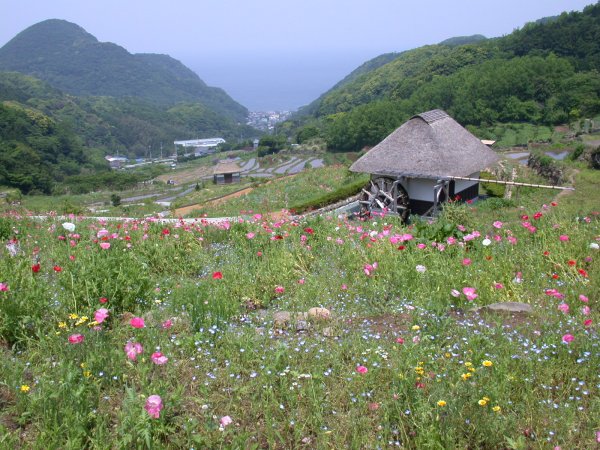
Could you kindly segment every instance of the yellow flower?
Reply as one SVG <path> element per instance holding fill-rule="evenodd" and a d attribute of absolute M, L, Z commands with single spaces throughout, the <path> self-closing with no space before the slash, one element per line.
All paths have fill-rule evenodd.
<path fill-rule="evenodd" d="M 487 401 L 484 399 L 482 399 L 478 401 L 478 404 L 481 406 L 485 406 L 487 405 Z"/>
<path fill-rule="evenodd" d="M 83 375 L 87 378 L 91 376 L 91 371 L 87 370 L 85 370 L 84 372 L 83 370 Z"/>
<path fill-rule="evenodd" d="M 23 385 L 21 385 L 20 390 L 21 392 L 26 393 L 30 391 L 30 386 L 25 384 Z"/>
<path fill-rule="evenodd" d="M 81 365 L 80 366 L 82 369 L 86 367 L 88 365 L 84 362 L 83 362 L 79 364 Z"/>
<path fill-rule="evenodd" d="M 495 412 L 501 412 L 501 407 L 496 405 L 497 406 L 492 407 L 492 410 Z"/>
<path fill-rule="evenodd" d="M 63 329 L 67 328 L 67 326 L 66 322 L 59 322 L 58 325 L 59 328 Z"/>
<path fill-rule="evenodd" d="M 470 372 L 475 372 L 476 370 L 475 368 L 471 367 L 469 367 L 468 370 Z"/>
<path fill-rule="evenodd" d="M 70 313 L 68 317 L 73 320 L 78 319 L 79 316 L 77 314 L 73 313 Z"/>
<path fill-rule="evenodd" d="M 461 376 L 461 378 L 465 381 L 469 379 L 472 375 L 472 373 L 466 372 L 468 373 L 463 373 Z"/>
<path fill-rule="evenodd" d="M 483 398 L 482 396 L 483 400 L 485 400 L 487 402 L 491 401 L 490 400 L 490 398 L 484 396 Z"/>
<path fill-rule="evenodd" d="M 452 354 L 448 352 L 446 352 L 444 356 L 446 357 L 444 358 L 451 358 Z"/>
<path fill-rule="evenodd" d="M 437 405 L 440 407 L 444 407 L 448 404 L 445 402 L 447 401 L 441 400 L 437 402 Z"/>
<path fill-rule="evenodd" d="M 486 360 L 482 362 L 482 365 L 486 367 L 490 367 L 494 365 L 493 364 L 492 361 Z"/>
<path fill-rule="evenodd" d="M 96 321 L 92 321 L 88 323 L 89 328 L 90 327 L 93 327 L 98 325 L 100 324 Z"/>
<path fill-rule="evenodd" d="M 420 330 L 420 326 L 416 325 L 413 325 L 412 328 L 413 331 L 416 331 Z"/>
<path fill-rule="evenodd" d="M 467 367 L 473 366 L 472 365 L 472 363 L 470 362 L 466 362 L 463 364 Z"/>

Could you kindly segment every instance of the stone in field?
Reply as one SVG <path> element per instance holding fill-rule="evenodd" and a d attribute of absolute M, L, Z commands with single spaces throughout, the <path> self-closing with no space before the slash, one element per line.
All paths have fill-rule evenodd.
<path fill-rule="evenodd" d="M 308 316 L 313 319 L 318 319 L 327 320 L 331 318 L 331 314 L 329 310 L 325 308 L 315 307 L 308 309 Z"/>

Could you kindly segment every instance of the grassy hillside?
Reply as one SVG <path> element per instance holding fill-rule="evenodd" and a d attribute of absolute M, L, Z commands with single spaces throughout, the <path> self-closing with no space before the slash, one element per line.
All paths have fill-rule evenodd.
<path fill-rule="evenodd" d="M 0 441 L 5 448 L 438 448 L 538 448 L 593 449 L 597 443 L 598 391 L 599 249 L 598 172 L 583 169 L 574 181 L 578 191 L 562 198 L 544 190 L 537 202 L 523 202 L 521 208 L 496 210 L 480 204 L 450 208 L 436 224 L 419 223 L 407 228 L 390 217 L 364 222 L 329 216 L 305 220 L 269 219 L 257 214 L 246 220 L 213 224 L 201 221 L 158 223 L 157 219 L 101 222 L 75 217 L 36 221 L 24 215 L 7 214 L 0 217 L 3 256 L 0 260 L 0 354 L 9 364 L 0 364 Z M 523 312 L 495 312 L 489 307 L 505 306 L 518 301 Z"/>

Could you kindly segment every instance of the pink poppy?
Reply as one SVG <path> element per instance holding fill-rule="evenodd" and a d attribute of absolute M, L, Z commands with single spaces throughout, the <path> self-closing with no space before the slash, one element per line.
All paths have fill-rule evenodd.
<path fill-rule="evenodd" d="M 462 290 L 463 294 L 466 296 L 469 301 L 471 301 L 477 298 L 478 296 L 476 293 L 476 289 L 471 287 L 464 287 Z"/>
<path fill-rule="evenodd" d="M 492 225 L 494 225 L 492 226 L 498 229 L 501 229 L 503 225 L 504 224 L 500 221 L 494 221 Z"/>
<path fill-rule="evenodd" d="M 582 309 L 582 313 L 587 316 L 588 315 L 592 312 L 591 311 L 590 307 L 586 305 Z"/>
<path fill-rule="evenodd" d="M 560 241 L 565 242 L 569 241 L 569 236 L 567 235 L 560 235 L 559 238 Z"/>
<path fill-rule="evenodd" d="M 137 355 L 142 353 L 143 352 L 143 348 L 141 344 L 139 343 L 135 343 L 128 341 L 125 346 L 124 350 L 128 359 L 135 361 L 137 357 Z"/>
<path fill-rule="evenodd" d="M 566 314 L 569 312 L 569 305 L 565 303 L 560 303 L 562 304 L 558 305 L 558 309 L 562 312 Z"/>
<path fill-rule="evenodd" d="M 283 286 L 277 285 L 279 286 L 276 286 L 274 290 L 275 290 L 275 293 L 280 294 L 284 293 L 285 292 L 285 288 Z"/>
<path fill-rule="evenodd" d="M 99 244 L 102 249 L 106 250 L 110 248 L 111 246 L 112 245 L 108 242 L 102 242 Z"/>
<path fill-rule="evenodd" d="M 9 287 L 7 283 L 0 283 L 0 291 L 4 292 L 9 291 Z"/>
<path fill-rule="evenodd" d="M 462 261 L 462 265 L 465 266 L 469 266 L 471 263 L 472 262 L 470 258 L 464 258 Z"/>
<path fill-rule="evenodd" d="M 165 356 L 160 352 L 156 352 L 151 355 L 151 359 L 154 364 L 159 365 L 167 364 L 168 358 Z"/>
<path fill-rule="evenodd" d="M 162 325 L 161 325 L 163 329 L 167 329 L 171 328 L 173 324 L 171 319 L 169 319 L 164 322 L 163 321 Z"/>
<path fill-rule="evenodd" d="M 108 310 L 105 308 L 101 308 L 94 312 L 94 320 L 99 323 L 103 323 L 106 318 L 108 318 L 109 314 Z"/>
<path fill-rule="evenodd" d="M 364 366 L 360 365 L 356 368 L 356 371 L 360 374 L 366 374 L 368 372 L 368 368 Z"/>
<path fill-rule="evenodd" d="M 246 238 L 249 239 L 253 239 L 255 237 L 255 233 L 250 232 L 246 234 Z"/>
<path fill-rule="evenodd" d="M 213 279 L 222 279 L 223 277 L 222 273 L 219 271 L 215 272 L 214 272 L 212 276 Z"/>
<path fill-rule="evenodd" d="M 584 295 L 579 295 L 579 300 L 586 303 L 589 301 L 588 297 Z"/>
<path fill-rule="evenodd" d="M 460 292 L 458 290 L 454 289 L 452 289 L 450 293 L 452 296 L 458 298 L 460 296 Z"/>
<path fill-rule="evenodd" d="M 160 415 L 160 412 L 163 408 L 162 398 L 158 395 L 152 395 L 148 397 L 144 408 L 152 418 L 158 419 Z"/>
<path fill-rule="evenodd" d="M 223 416 L 222 418 L 221 416 L 220 423 L 221 427 L 225 427 L 231 424 L 233 421 L 230 416 Z"/>
<path fill-rule="evenodd" d="M 68 340 L 70 344 L 78 344 L 83 342 L 85 338 L 84 337 L 82 334 L 73 334 L 68 337 Z"/>
<path fill-rule="evenodd" d="M 494 286 L 495 289 L 502 289 L 504 288 L 503 284 L 499 283 L 495 283 Z"/>
<path fill-rule="evenodd" d="M 562 341 L 565 343 L 570 343 L 574 340 L 574 336 L 570 334 L 565 334 L 564 336 L 563 334 Z"/>
<path fill-rule="evenodd" d="M 143 328 L 145 327 L 145 323 L 143 318 L 139 317 L 135 317 L 130 320 L 130 325 L 135 328 Z"/>

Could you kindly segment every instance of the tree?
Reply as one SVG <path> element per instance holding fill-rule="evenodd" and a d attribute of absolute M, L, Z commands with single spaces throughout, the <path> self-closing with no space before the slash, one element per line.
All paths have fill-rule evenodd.
<path fill-rule="evenodd" d="M 111 202 L 113 207 L 117 207 L 121 205 L 121 197 L 118 195 L 113 193 L 111 196 Z"/>

